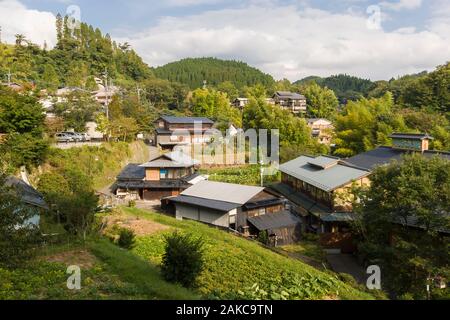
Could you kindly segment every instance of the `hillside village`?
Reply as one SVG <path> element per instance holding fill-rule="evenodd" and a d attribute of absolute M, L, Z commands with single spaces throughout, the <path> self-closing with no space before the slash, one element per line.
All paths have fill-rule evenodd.
<path fill-rule="evenodd" d="M 325 86 L 326 80 L 276 81 L 246 64 L 209 58 L 190 59 L 155 69 L 148 67 L 127 44 L 118 44 L 83 23 L 80 35 L 63 31 L 64 18 L 58 17 L 59 44 L 48 52 L 18 36 L 15 44 L 0 43 L 0 74 L 7 77 L 0 87 L 0 204 L 0 214 L 7 218 L 0 224 L 1 276 L 0 299 L 102 299 L 302 299 L 448 299 L 450 274 L 448 245 L 450 233 L 450 102 L 449 98 L 450 68 L 448 62 L 432 72 L 388 81 L 371 82 L 369 91 L 363 78 L 364 90 L 356 93 L 350 86 L 345 93 Z M 279 129 L 279 160 L 264 162 L 262 146 L 256 146 L 257 161 L 249 164 L 253 147 L 244 135 L 244 150 L 231 149 L 223 155 L 211 150 L 219 143 L 235 143 L 248 129 Z M 188 280 L 167 272 L 167 252 L 171 238 L 190 246 L 185 251 L 195 253 L 195 242 L 201 238 L 206 243 L 201 268 Z M 82 261 L 91 279 L 79 297 L 46 277 L 53 272 L 63 279 L 64 266 Z M 211 65 L 211 78 L 219 72 L 216 64 L 246 70 L 252 77 L 235 79 L 230 74 L 193 83 L 196 61 L 206 68 Z M 366 287 L 368 265 L 380 265 L 383 272 L 382 287 L 372 291 Z M 29 268 L 36 271 L 36 288 L 20 289 L 16 284 Z M 186 81 L 184 65 L 193 66 L 193 76 Z M 72 54 L 74 46 L 85 53 L 84 59 Z M 114 282 L 109 288 L 103 284 L 105 278 Z M 298 289 L 314 285 L 312 292 Z M 86 40 L 99 45 L 86 47 Z"/>

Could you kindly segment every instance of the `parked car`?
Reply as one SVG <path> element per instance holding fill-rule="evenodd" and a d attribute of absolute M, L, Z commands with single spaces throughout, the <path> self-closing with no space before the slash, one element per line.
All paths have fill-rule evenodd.
<path fill-rule="evenodd" d="M 55 136 L 57 142 L 63 142 L 67 143 L 68 142 L 72 142 L 74 141 L 72 136 L 68 135 L 64 133 L 57 133 Z"/>
<path fill-rule="evenodd" d="M 72 137 L 73 141 L 76 142 L 82 142 L 84 138 L 81 134 L 74 132 L 61 132 L 63 133 L 71 137 Z"/>

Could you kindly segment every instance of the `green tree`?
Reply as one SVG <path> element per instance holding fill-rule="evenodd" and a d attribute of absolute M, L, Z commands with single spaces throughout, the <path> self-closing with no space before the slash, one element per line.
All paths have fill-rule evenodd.
<path fill-rule="evenodd" d="M 30 206 L 25 205 L 17 195 L 19 191 L 14 189 L 6 183 L 6 176 L 0 172 L 0 266 L 11 267 L 18 267 L 33 255 L 33 250 L 38 244 L 40 239 L 39 232 L 37 227 L 29 223 L 30 219 L 40 212 Z"/>
<path fill-rule="evenodd" d="M 175 232 L 165 237 L 166 243 L 165 252 L 162 259 L 161 271 L 165 279 L 168 281 L 179 283 L 187 287 L 194 287 L 196 279 L 202 270 L 204 263 L 203 251 L 204 243 L 202 239 L 197 239 L 189 234 L 183 234 L 179 232 Z"/>
<path fill-rule="evenodd" d="M 380 98 L 362 99 L 356 102 L 352 101 L 348 103 L 343 113 L 337 116 L 335 122 L 335 140 L 336 146 L 335 154 L 344 157 L 349 157 L 361 152 L 370 150 L 374 148 L 378 145 L 390 145 L 389 135 L 395 131 L 406 131 L 406 126 L 401 115 L 397 114 L 393 111 L 394 103 L 392 94 L 388 93 Z"/>
<path fill-rule="evenodd" d="M 369 188 L 359 192 L 360 204 L 356 206 L 359 218 L 355 224 L 355 228 L 361 236 L 360 250 L 371 263 L 380 265 L 383 271 L 383 287 L 397 296 L 410 294 L 415 298 L 422 299 L 426 298 L 426 286 L 428 277 L 442 276 L 447 279 L 450 274 L 448 267 L 450 260 L 450 253 L 448 247 L 448 241 L 438 233 L 442 230 L 450 230 L 450 168 L 450 162 L 439 157 L 429 159 L 417 154 L 404 157 L 401 162 L 394 162 L 387 166 L 378 167 L 371 176 L 371 183 Z M 409 224 L 414 223 L 415 229 Z"/>
<path fill-rule="evenodd" d="M 306 98 L 308 107 L 308 112 L 312 117 L 319 118 L 326 118 L 328 119 L 333 118 L 337 111 L 339 104 L 338 100 L 335 95 L 333 91 L 327 88 L 322 88 L 314 82 L 307 86 L 302 92 Z"/>

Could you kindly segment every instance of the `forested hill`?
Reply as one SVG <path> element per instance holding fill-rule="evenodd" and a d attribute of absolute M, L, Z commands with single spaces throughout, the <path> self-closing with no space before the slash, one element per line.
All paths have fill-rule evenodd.
<path fill-rule="evenodd" d="M 375 83 L 370 80 L 356 77 L 345 74 L 341 74 L 324 78 L 312 76 L 303 79 L 294 83 L 297 84 L 305 84 L 311 81 L 314 81 L 318 84 L 323 87 L 327 87 L 333 90 L 338 98 L 341 102 L 345 102 L 345 100 L 356 100 L 362 97 L 367 96 L 370 91 L 375 87 Z"/>
<path fill-rule="evenodd" d="M 71 30 L 68 26 L 67 17 L 63 18 L 58 14 L 56 27 L 58 42 L 54 49 L 43 48 L 29 41 L 25 35 L 18 34 L 14 45 L 0 44 L 0 76 L 4 76 L 10 70 L 13 81 L 21 83 L 35 83 L 39 89 L 54 89 L 65 86 L 73 86 L 89 89 L 96 88 L 93 77 L 100 77 L 106 69 L 111 77 L 120 85 L 132 84 L 136 81 L 141 81 L 152 77 L 152 71 L 130 47 L 127 43 L 119 44 L 112 40 L 108 34 L 104 35 L 99 29 L 95 29 L 91 26 L 83 23 L 79 29 Z"/>
<path fill-rule="evenodd" d="M 155 75 L 160 78 L 182 83 L 188 85 L 192 90 L 202 86 L 205 79 L 209 85 L 215 86 L 226 81 L 230 81 L 239 89 L 245 86 L 251 86 L 259 83 L 267 87 L 273 85 L 275 81 L 270 75 L 266 74 L 255 68 L 254 68 L 243 62 L 217 59 L 218 58 L 189 58 L 170 63 L 166 65 L 154 69 Z"/>

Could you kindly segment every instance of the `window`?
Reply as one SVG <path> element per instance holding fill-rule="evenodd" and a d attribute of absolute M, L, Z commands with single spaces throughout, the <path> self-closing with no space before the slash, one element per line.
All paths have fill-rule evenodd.
<path fill-rule="evenodd" d="M 257 216 L 261 216 L 266 214 L 266 209 L 264 208 L 262 208 L 258 210 Z"/>
<path fill-rule="evenodd" d="M 160 179 L 166 179 L 168 174 L 168 170 L 164 169 L 160 169 Z"/>

